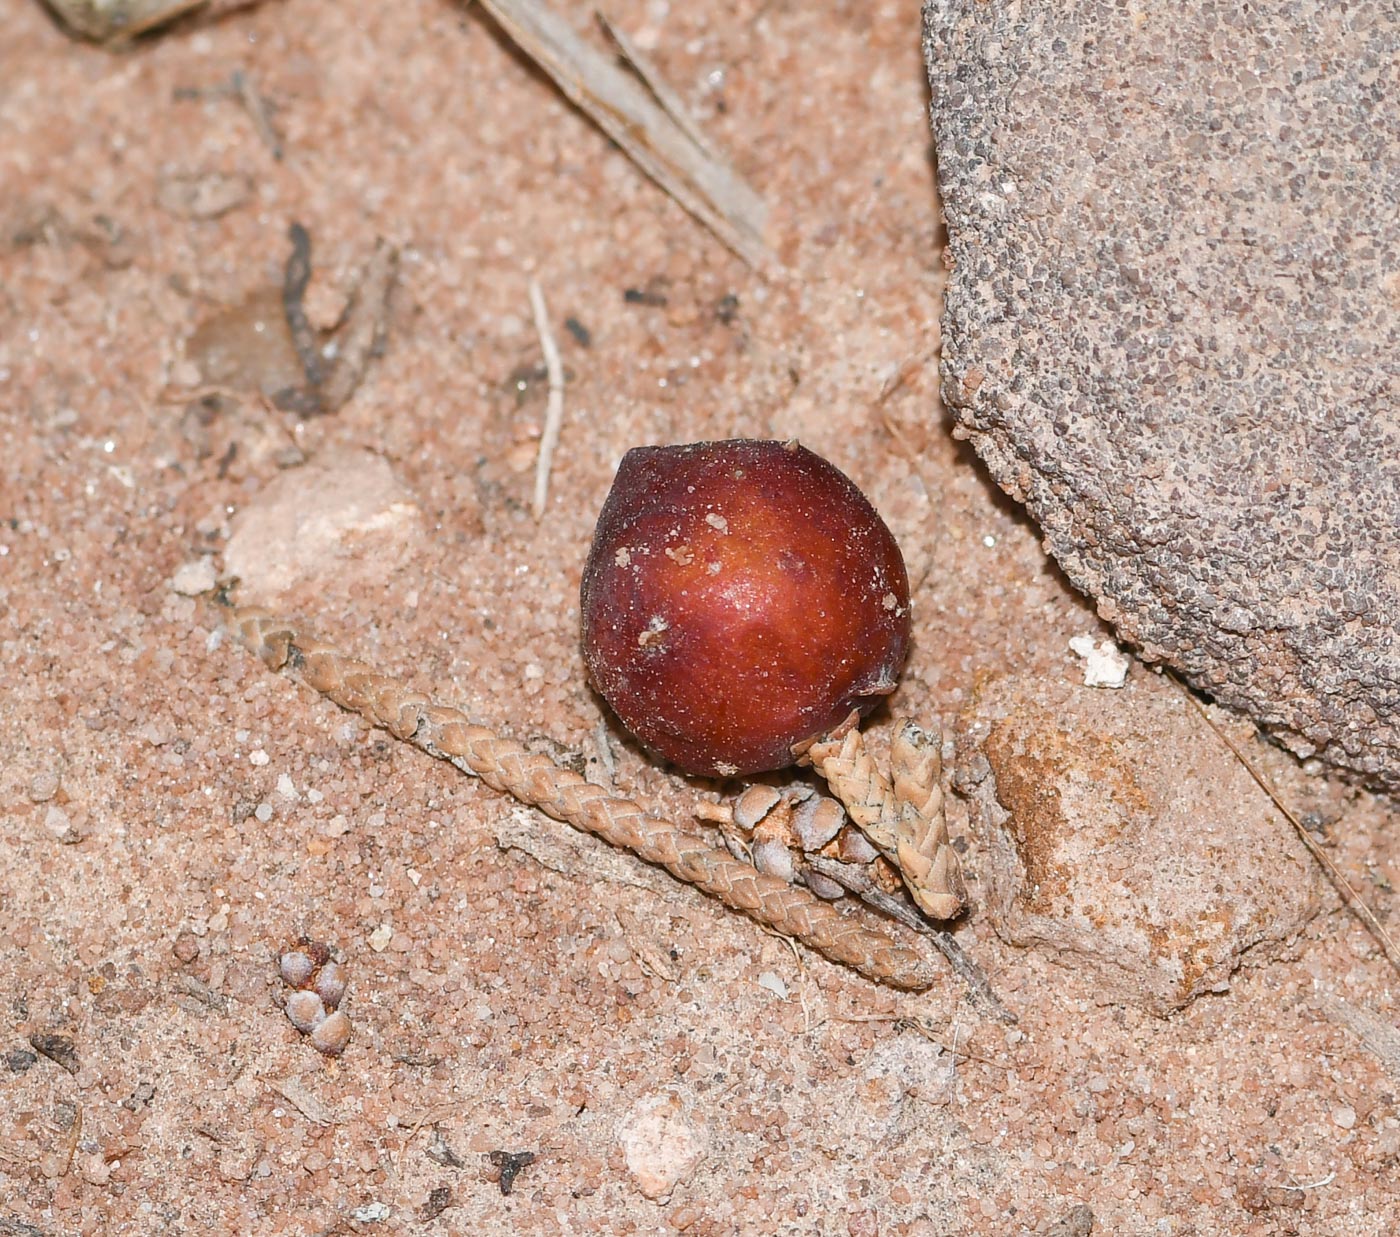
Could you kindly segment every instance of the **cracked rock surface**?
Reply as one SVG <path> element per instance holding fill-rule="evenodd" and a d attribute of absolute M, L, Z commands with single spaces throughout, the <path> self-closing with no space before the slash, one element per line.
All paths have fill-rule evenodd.
<path fill-rule="evenodd" d="M 982 850 L 980 874 L 987 910 L 998 932 L 1014 945 L 1038 948 L 1060 964 L 1093 975 L 1097 1000 L 1132 1003 L 1163 1017 L 1206 992 L 1223 991 L 1242 962 L 1270 958 L 1294 939 L 1317 908 L 1314 866 L 1289 827 L 1247 772 L 1189 705 L 1184 689 L 1157 675 L 1139 675 L 1121 691 L 1096 690 L 1055 677 L 1010 675 L 981 683 L 959 725 L 959 788 L 969 799 Z"/>
<path fill-rule="evenodd" d="M 944 398 L 999 485 L 1029 508 L 1065 573 L 1146 657 L 1179 667 L 1195 686 L 1244 711 L 1301 755 L 1316 754 L 1393 792 L 1400 788 L 1400 643 L 1394 638 L 1400 578 L 1400 118 L 1396 106 L 1400 24 L 1388 6 L 1193 4 L 1158 13 L 1081 0 L 1048 8 L 938 0 L 925 6 L 925 49 L 952 270 L 943 329 Z"/>

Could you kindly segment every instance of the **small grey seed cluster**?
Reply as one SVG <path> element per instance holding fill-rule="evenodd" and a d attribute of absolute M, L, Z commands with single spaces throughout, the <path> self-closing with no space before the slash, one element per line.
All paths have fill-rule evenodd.
<path fill-rule="evenodd" d="M 283 952 L 279 960 L 280 977 L 292 990 L 285 999 L 284 1010 L 289 1020 L 298 1031 L 309 1037 L 313 1046 L 325 1056 L 339 1056 L 347 1046 L 351 1031 L 351 1023 L 346 1013 L 338 1008 L 346 992 L 346 978 L 342 965 L 331 957 L 329 947 L 303 937 L 295 946 Z"/>
<path fill-rule="evenodd" d="M 751 862 L 761 871 L 791 882 L 800 874 L 804 883 L 819 897 L 833 900 L 844 895 L 845 889 L 832 879 L 809 869 L 803 870 L 801 856 L 819 854 L 845 863 L 868 865 L 879 853 L 848 820 L 845 810 L 837 800 L 806 787 L 789 787 L 785 792 L 765 784 L 754 784 L 745 789 L 732 803 L 732 817 L 735 833 L 726 832 L 726 841 L 732 853 Z"/>

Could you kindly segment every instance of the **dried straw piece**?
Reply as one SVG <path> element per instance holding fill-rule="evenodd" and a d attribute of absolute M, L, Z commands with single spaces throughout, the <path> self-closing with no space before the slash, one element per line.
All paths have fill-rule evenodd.
<path fill-rule="evenodd" d="M 558 86 L 565 96 L 594 121 L 651 178 L 738 256 L 755 269 L 776 268 L 776 259 L 762 239 L 767 207 L 757 193 L 726 163 L 693 136 L 691 123 L 678 124 L 666 108 L 678 106 L 670 91 L 658 92 L 653 71 L 638 64 L 636 77 L 619 69 L 612 59 L 583 41 L 563 18 L 536 0 L 482 0 L 482 5 L 506 33 Z M 608 30 L 625 54 L 630 55 L 630 44 L 609 26 Z"/>

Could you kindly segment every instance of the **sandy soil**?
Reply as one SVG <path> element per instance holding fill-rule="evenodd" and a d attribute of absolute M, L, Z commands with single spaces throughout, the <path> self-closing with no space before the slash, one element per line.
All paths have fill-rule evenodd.
<path fill-rule="evenodd" d="M 953 979 L 916 998 L 887 991 L 768 934 L 683 885 L 561 828 L 366 726 L 212 635 L 215 619 L 172 581 L 206 557 L 219 572 L 230 537 L 282 487 L 370 452 L 389 478 L 348 529 L 266 589 L 332 639 L 506 731 L 613 775 L 620 788 L 680 817 L 713 789 L 654 768 L 605 718 L 579 667 L 577 585 L 593 522 L 621 453 L 636 443 L 742 435 L 797 437 L 858 479 L 900 537 L 914 579 L 918 638 L 896 711 L 952 721 L 989 676 L 1077 676 L 1067 641 L 1100 625 L 1041 553 L 1035 529 L 987 483 L 937 406 L 938 224 L 915 5 L 623 4 L 613 10 L 773 207 L 770 237 L 789 275 L 765 285 L 658 191 L 472 9 L 436 0 L 271 3 L 112 52 L 72 42 L 29 0 L 0 3 L 0 905 L 0 1233 L 656 1232 L 905 1235 L 1082 1232 L 1125 1234 L 1380 1234 L 1395 1231 L 1399 1053 L 1372 1052 L 1327 1010 L 1324 989 L 1394 1025 L 1393 973 L 1375 942 L 1323 884 L 1319 915 L 1291 948 L 1167 1019 L 1097 1000 L 1092 978 L 1000 942 L 979 911 L 958 932 L 1020 1020 L 1010 1028 L 980 1014 Z M 339 413 L 306 421 L 219 393 L 195 408 L 169 391 L 199 381 L 186 348 L 199 327 L 280 282 L 293 220 L 313 238 L 312 322 L 333 323 L 380 236 L 402 252 L 384 354 Z M 1263 747 L 1258 757 L 1302 811 L 1316 812 L 1333 858 L 1385 919 L 1398 852 L 1383 803 L 1300 772 Z M 333 945 L 349 976 L 350 1046 L 338 1060 L 319 1056 L 283 1017 L 276 955 L 302 933 Z M 531 478 L 546 399 L 526 288 L 542 283 L 568 370 L 567 418 L 543 521 L 530 515 Z M 285 154 L 277 160 L 229 80 L 240 70 L 265 100 Z M 533 1151 L 506 1196 L 489 1153 Z M 955 803 L 976 893 L 977 843 Z"/>

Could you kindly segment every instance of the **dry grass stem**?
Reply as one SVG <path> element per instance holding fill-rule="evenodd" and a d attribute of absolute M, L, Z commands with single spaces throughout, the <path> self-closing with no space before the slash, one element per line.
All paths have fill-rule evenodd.
<path fill-rule="evenodd" d="M 652 179 L 739 257 L 756 269 L 775 268 L 778 263 L 763 239 L 767 210 L 760 196 L 728 165 L 691 136 L 689 127 L 676 122 L 640 67 L 635 77 L 619 68 L 610 57 L 583 41 L 564 18 L 536 0 L 482 0 L 482 5 L 510 38 L 555 82 L 566 97 L 584 112 Z"/>
<path fill-rule="evenodd" d="M 1342 896 L 1344 903 L 1360 919 L 1380 945 L 1393 967 L 1400 971 L 1400 950 L 1373 911 L 1294 813 L 1283 801 L 1257 768 L 1214 720 L 1188 687 L 1178 679 L 1184 693 L 1197 712 L 1284 816 L 1315 860 L 1320 864 Z"/>
<path fill-rule="evenodd" d="M 558 347 L 549 325 L 546 307 L 539 281 L 532 279 L 529 288 L 529 295 L 536 328 L 539 336 L 548 378 L 548 398 L 545 419 L 537 456 L 532 505 L 533 515 L 537 521 L 543 518 L 546 507 L 552 461 L 559 438 L 564 414 L 564 374 Z"/>

